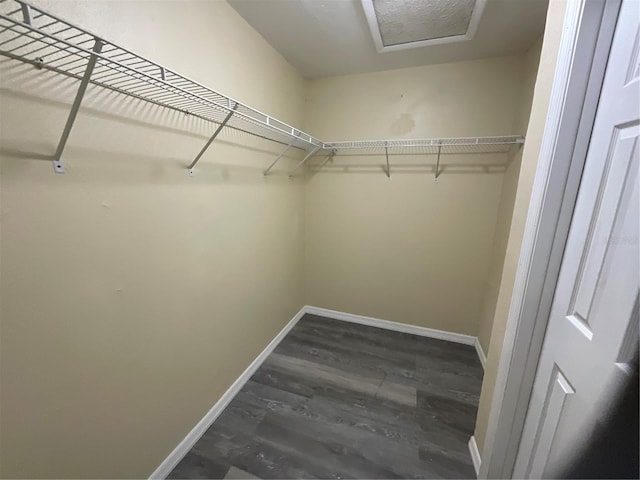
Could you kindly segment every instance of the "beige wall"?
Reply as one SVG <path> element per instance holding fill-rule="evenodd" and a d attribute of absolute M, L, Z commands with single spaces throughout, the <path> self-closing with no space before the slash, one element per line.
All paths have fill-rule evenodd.
<path fill-rule="evenodd" d="M 565 2 L 561 0 L 550 1 L 532 105 L 527 131 L 527 139 L 523 150 L 521 166 L 502 274 L 495 312 L 476 425 L 475 438 L 481 453 L 484 446 L 491 401 L 496 379 L 499 359 L 502 347 L 513 287 L 524 229 L 547 112 L 564 17 Z"/>
<path fill-rule="evenodd" d="M 523 151 L 523 148 L 516 148 L 511 154 L 502 185 L 495 231 L 493 237 L 491 259 L 488 278 L 485 293 L 483 300 L 479 327 L 477 335 L 484 352 L 488 351 L 496 305 L 509 234 Z M 531 107 L 542 43 L 542 36 L 526 53 L 521 71 L 520 89 L 518 97 L 519 104 L 514 126 L 514 133 L 526 133 Z"/>
<path fill-rule="evenodd" d="M 437 184 L 433 179 L 434 155 L 391 156 L 391 180 L 382 171 L 384 156 L 339 156 L 319 170 L 310 169 L 306 192 L 305 299 L 307 303 L 327 308 L 471 335 L 477 335 L 500 198 L 506 155 L 443 155 L 444 169 Z M 418 138 L 513 134 L 517 106 L 520 102 L 522 57 L 506 57 L 315 80 L 308 84 L 305 120 L 307 129 L 321 139 L 332 140 L 382 138 Z"/>
<path fill-rule="evenodd" d="M 433 183 L 434 155 L 393 155 L 390 180 L 382 173 L 383 157 L 338 157 L 320 171 L 310 168 L 305 182 L 278 174 L 265 178 L 260 173 L 281 147 L 226 130 L 202 159 L 193 178 L 186 176 L 186 166 L 212 133 L 212 124 L 90 87 L 65 153 L 66 175 L 54 175 L 49 159 L 58 140 L 78 83 L 0 58 L 0 209 L 1 217 L 0 254 L 0 477 L 146 477 L 166 456 L 303 303 L 468 334 L 489 336 L 491 315 L 481 315 L 491 277 L 497 279 L 498 238 L 505 225 L 518 159 L 510 163 L 507 154 L 443 156 L 440 182 Z M 60 2 L 39 0 L 37 4 L 152 59 L 327 140 L 467 136 L 522 133 L 518 122 L 533 54 L 317 80 L 308 83 L 224 2 L 155 2 L 152 10 L 145 1 Z M 528 194 L 525 179 L 533 177 L 533 148 L 542 129 L 529 126 L 513 219 L 489 350 L 488 380 L 494 381 L 507 295 L 519 248 L 511 238 L 522 225 Z M 485 416 L 489 391 L 485 386 L 481 407 Z M 479 418 L 477 436 L 481 435 L 487 419 Z M 530 118 L 544 118 L 540 104 Z M 548 75 L 550 52 L 542 57 Z M 278 171 L 295 161 L 289 157 Z"/>
<path fill-rule="evenodd" d="M 50 162 L 78 83 L 0 58 L 1 95 L 0 116 L 1 239 L 0 412 L 0 475 L 4 477 L 147 477 L 303 304 L 303 183 L 278 175 L 263 178 L 261 171 L 282 147 L 226 131 L 200 162 L 192 179 L 185 168 L 213 131 L 213 125 L 107 92 L 90 88 L 64 154 L 68 174 L 55 175 Z M 301 124 L 304 80 L 224 2 L 155 2 L 152 9 L 147 2 L 48 2 L 38 4 L 155 60 L 291 123 Z"/>

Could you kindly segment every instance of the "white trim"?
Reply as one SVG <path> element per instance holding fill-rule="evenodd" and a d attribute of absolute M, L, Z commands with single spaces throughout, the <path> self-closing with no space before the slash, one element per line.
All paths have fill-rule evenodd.
<path fill-rule="evenodd" d="M 468 443 L 468 447 L 475 471 L 477 477 L 479 474 L 481 463 L 481 458 L 476 441 L 474 436 L 471 436 Z"/>
<path fill-rule="evenodd" d="M 486 356 L 484 351 L 479 340 L 480 339 L 476 337 L 474 344 L 476 351 L 482 366 L 483 370 L 485 369 L 486 361 Z"/>
<path fill-rule="evenodd" d="M 391 45 L 386 46 L 383 41 L 377 17 L 373 3 L 373 0 L 361 0 L 362 5 L 372 37 L 374 43 L 378 52 L 382 53 L 409 49 L 437 45 L 459 42 L 473 39 L 477 31 L 478 25 L 486 4 L 486 0 L 476 0 L 465 35 L 454 35 L 443 37 Z"/>
<path fill-rule="evenodd" d="M 585 0 L 569 0 L 566 7 L 562 35 L 547 115 L 525 227 L 495 386 L 491 403 L 489 420 L 483 444 L 482 464 L 478 478 L 511 478 L 543 341 L 544 335 L 588 145 L 620 2 L 616 1 L 592 2 Z"/>
<path fill-rule="evenodd" d="M 468 345 L 474 345 L 476 340 L 475 336 L 468 335 L 450 332 L 413 325 L 348 313 L 307 305 L 304 310 L 308 313 L 354 323 L 390 330 L 421 336 L 445 340 Z"/>
<path fill-rule="evenodd" d="M 164 479 L 176 466 L 222 412 L 234 397 L 260 366 L 287 334 L 296 324 L 306 312 L 304 306 L 283 328 L 275 337 L 234 382 L 229 388 L 205 415 L 174 449 L 149 477 L 149 479 Z"/>

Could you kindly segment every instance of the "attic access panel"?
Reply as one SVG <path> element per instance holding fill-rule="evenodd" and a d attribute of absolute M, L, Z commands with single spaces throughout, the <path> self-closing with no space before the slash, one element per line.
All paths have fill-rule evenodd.
<path fill-rule="evenodd" d="M 363 7 L 376 48 L 380 53 L 470 40 L 474 37 L 485 5 L 485 0 L 361 0 Z"/>

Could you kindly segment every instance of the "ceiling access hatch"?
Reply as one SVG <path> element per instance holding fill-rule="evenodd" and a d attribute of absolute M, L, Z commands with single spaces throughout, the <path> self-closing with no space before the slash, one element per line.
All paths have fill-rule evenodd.
<path fill-rule="evenodd" d="M 474 38 L 485 4 L 485 0 L 361 0 L 371 33 L 378 52 L 385 52 L 464 41 Z"/>

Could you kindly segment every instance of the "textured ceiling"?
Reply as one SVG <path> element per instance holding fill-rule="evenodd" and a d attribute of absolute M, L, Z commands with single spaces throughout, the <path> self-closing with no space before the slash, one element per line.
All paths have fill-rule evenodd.
<path fill-rule="evenodd" d="M 517 54 L 525 52 L 543 32 L 547 6 L 547 0 L 487 0 L 476 34 L 471 40 L 383 53 L 377 52 L 360 0 L 228 0 L 235 10 L 298 70 L 305 77 L 312 78 L 365 72 Z M 414 4 L 431 0 L 413 0 Z"/>
<path fill-rule="evenodd" d="M 428 0 L 424 1 L 408 0 L 372 0 L 382 40 L 385 46 L 396 45 L 451 36 L 465 35 L 467 31 L 476 0 Z"/>

